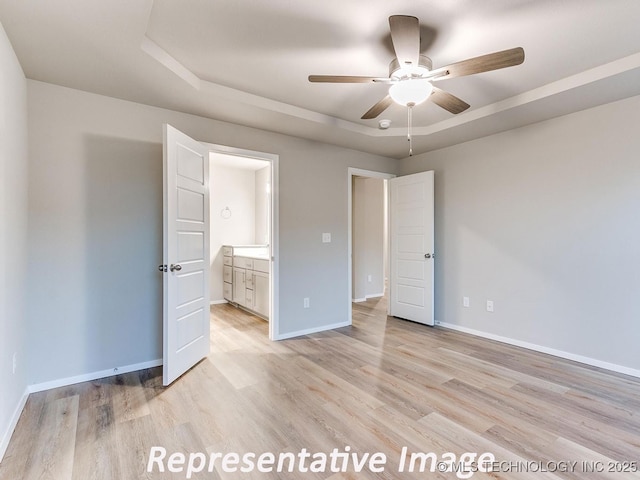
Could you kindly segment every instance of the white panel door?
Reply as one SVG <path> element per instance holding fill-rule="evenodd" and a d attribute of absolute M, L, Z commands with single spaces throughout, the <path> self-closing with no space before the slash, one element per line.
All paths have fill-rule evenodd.
<path fill-rule="evenodd" d="M 164 124 L 163 198 L 164 202 L 163 233 L 163 385 L 170 384 L 209 353 L 209 273 L 209 165 L 207 148 L 169 125 Z"/>
<path fill-rule="evenodd" d="M 430 171 L 390 179 L 390 269 L 391 270 L 389 311 L 390 315 L 429 325 L 434 325 L 433 304 L 434 242 L 434 171 Z"/>

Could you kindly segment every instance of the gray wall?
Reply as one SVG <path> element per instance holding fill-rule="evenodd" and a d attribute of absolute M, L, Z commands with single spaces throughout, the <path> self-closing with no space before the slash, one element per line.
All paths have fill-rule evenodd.
<path fill-rule="evenodd" d="M 28 173 L 27 119 L 26 115 L 27 89 L 24 75 L 2 26 L 0 24 L 0 393 L 0 460 L 4 453 L 10 437 L 12 424 L 20 413 L 17 409 L 26 391 L 27 384 L 26 353 L 26 301 Z M 16 373 L 13 374 L 13 354 L 17 358 Z"/>
<path fill-rule="evenodd" d="M 640 96 L 437 151 L 402 160 L 401 171 L 405 174 L 435 169 L 436 241 L 436 320 L 634 369 L 640 369 L 640 301 L 640 134 Z M 495 301 L 495 313 L 486 312 L 486 299 Z M 462 296 L 470 296 L 471 308 L 462 308 Z"/>
<path fill-rule="evenodd" d="M 384 191 L 384 180 L 377 178 L 353 177 L 353 216 L 352 220 L 353 232 L 353 249 L 352 253 L 353 263 L 353 274 L 352 293 L 353 299 L 361 301 L 367 298 L 378 296 L 384 293 L 385 230 L 384 219 L 384 208 L 385 204 Z"/>
<path fill-rule="evenodd" d="M 279 187 L 280 191 L 280 333 L 292 333 L 348 321 L 350 313 L 347 301 L 347 168 L 354 167 L 393 172 L 398 161 L 314 142 L 64 88 L 28 80 L 30 152 L 30 298 L 29 327 L 32 337 L 31 384 L 157 359 L 161 357 L 161 279 L 156 267 L 161 261 L 161 219 L 162 123 L 167 122 L 198 140 L 280 155 Z M 332 232 L 332 243 L 322 244 L 321 232 Z M 303 297 L 311 297 L 311 308 L 303 310 Z"/>

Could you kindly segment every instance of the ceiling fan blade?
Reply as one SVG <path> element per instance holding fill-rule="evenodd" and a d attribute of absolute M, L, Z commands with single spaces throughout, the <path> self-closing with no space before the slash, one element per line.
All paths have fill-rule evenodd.
<path fill-rule="evenodd" d="M 379 115 L 390 106 L 393 102 L 392 98 L 388 95 L 381 100 L 368 110 L 360 119 L 371 119 L 375 118 Z"/>
<path fill-rule="evenodd" d="M 427 77 L 433 77 L 433 81 L 464 76 L 495 70 L 518 65 L 523 63 L 525 55 L 522 47 L 515 48 L 493 53 L 472 58 L 443 67 L 434 70 L 429 73 Z"/>
<path fill-rule="evenodd" d="M 459 98 L 434 86 L 432 94 L 429 99 L 442 108 L 454 114 L 458 114 L 464 111 L 471 106 Z"/>
<path fill-rule="evenodd" d="M 308 79 L 310 82 L 321 83 L 362 83 L 385 82 L 389 81 L 389 78 L 385 78 L 362 76 L 343 76 L 321 75 L 309 75 Z"/>
<path fill-rule="evenodd" d="M 393 46 L 400 66 L 407 65 L 412 65 L 416 66 L 419 64 L 420 42 L 420 28 L 418 18 L 411 16 L 396 15 L 389 17 L 389 22 Z"/>

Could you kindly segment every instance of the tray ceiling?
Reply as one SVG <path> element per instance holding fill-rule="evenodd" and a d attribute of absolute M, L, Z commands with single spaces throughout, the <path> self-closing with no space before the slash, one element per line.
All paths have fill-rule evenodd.
<path fill-rule="evenodd" d="M 421 50 L 436 67 L 486 53 L 522 46 L 527 56 L 521 66 L 438 82 L 438 86 L 472 104 L 470 110 L 455 116 L 428 102 L 414 109 L 414 153 L 420 153 L 623 98 L 640 94 L 640 2 L 633 0 L 430 0 L 366 1 L 215 0 L 139 0 L 84 0 L 16 1 L 0 0 L 0 18 L 28 78 L 101 94 L 399 158 L 407 156 L 406 109 L 394 104 L 381 117 L 392 121 L 391 129 L 379 130 L 377 120 L 360 120 L 360 116 L 387 93 L 383 84 L 312 84 L 307 81 L 308 74 L 387 76 L 393 54 L 387 17 L 394 14 L 414 15 L 421 20 Z"/>

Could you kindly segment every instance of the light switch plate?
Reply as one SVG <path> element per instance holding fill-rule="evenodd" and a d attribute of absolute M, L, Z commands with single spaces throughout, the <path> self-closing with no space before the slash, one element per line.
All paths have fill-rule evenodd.
<path fill-rule="evenodd" d="M 325 243 L 330 243 L 331 241 L 331 233 L 323 233 L 322 236 L 322 242 Z"/>
<path fill-rule="evenodd" d="M 486 308 L 488 312 L 493 312 L 494 310 L 494 302 L 490 300 L 487 300 Z"/>

